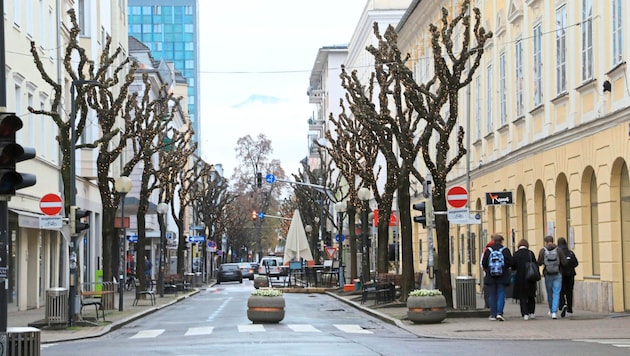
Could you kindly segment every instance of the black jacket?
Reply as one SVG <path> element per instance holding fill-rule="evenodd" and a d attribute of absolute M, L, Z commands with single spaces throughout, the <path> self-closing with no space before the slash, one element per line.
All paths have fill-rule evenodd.
<path fill-rule="evenodd" d="M 512 269 L 516 271 L 514 283 L 513 298 L 517 299 L 536 296 L 537 282 L 533 281 L 526 281 L 526 273 L 527 263 L 531 261 L 537 265 L 537 261 L 534 252 L 524 247 L 518 249 L 514 254 L 512 260 Z"/>
<path fill-rule="evenodd" d="M 579 261 L 573 252 L 569 249 L 567 245 L 558 245 L 559 250 L 562 250 L 566 257 L 567 263 L 566 265 L 561 265 L 560 268 L 563 276 L 576 276 L 575 268 L 579 265 Z"/>
<path fill-rule="evenodd" d="M 512 256 L 510 251 L 508 248 L 504 248 L 502 252 L 504 257 L 504 263 L 503 274 L 500 276 L 491 276 L 488 272 L 484 278 L 484 284 L 491 284 L 500 283 L 506 285 L 510 285 L 510 267 L 512 264 Z M 489 247 L 485 252 L 482 259 L 482 266 L 484 270 L 487 270 L 489 266 L 489 258 L 491 251 Z M 492 250 L 496 250 L 500 249 L 504 246 L 500 244 L 494 244 L 491 248 Z"/>

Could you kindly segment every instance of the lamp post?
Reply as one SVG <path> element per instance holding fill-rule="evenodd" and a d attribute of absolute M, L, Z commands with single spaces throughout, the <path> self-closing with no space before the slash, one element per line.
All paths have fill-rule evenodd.
<path fill-rule="evenodd" d="M 359 199 L 362 203 L 361 218 L 362 225 L 361 229 L 362 235 L 362 271 L 363 283 L 367 283 L 370 279 L 369 262 L 369 255 L 368 232 L 368 218 L 369 200 L 371 195 L 371 191 L 367 187 L 363 187 L 358 190 L 357 194 Z"/>
<path fill-rule="evenodd" d="M 344 288 L 345 282 L 344 272 L 343 255 L 343 242 L 344 238 L 343 233 L 343 216 L 347 209 L 347 205 L 346 201 L 340 201 L 335 204 L 335 210 L 338 214 L 338 219 L 339 223 L 338 228 L 338 233 L 337 238 L 338 236 L 339 250 L 339 259 L 340 263 L 339 270 L 339 281 L 340 287 Z"/>
<path fill-rule="evenodd" d="M 76 206 L 76 145 L 76 114 L 75 91 L 75 86 L 80 86 L 86 84 L 100 85 L 99 81 L 91 80 L 73 80 L 70 87 L 71 105 L 70 128 L 70 150 L 69 155 L 70 159 L 70 180 L 69 184 L 70 206 Z M 75 302 L 77 291 L 76 281 L 77 269 L 77 255 L 75 248 L 77 238 L 75 231 L 70 231 L 69 252 L 69 324 L 73 327 L 73 320 L 76 312 L 75 307 Z M 71 213 L 69 210 L 66 214 L 69 219 Z"/>
<path fill-rule="evenodd" d="M 166 214 L 169 208 L 167 204 L 162 202 L 157 205 L 157 211 L 162 217 L 162 221 L 160 225 L 160 245 L 161 243 L 159 266 L 158 283 L 160 287 L 160 297 L 164 297 L 164 282 L 165 254 L 166 246 L 165 248 L 166 240 L 166 233 L 165 229 L 166 221 Z"/>
<path fill-rule="evenodd" d="M 126 227 L 124 217 L 125 198 L 127 193 L 132 189 L 132 180 L 127 176 L 121 176 L 115 180 L 115 184 L 114 184 L 116 191 L 120 194 L 121 204 L 121 233 L 120 246 L 121 250 L 120 257 L 120 265 L 119 294 L 119 311 L 123 311 L 123 292 L 124 290 L 123 285 L 126 280 L 126 272 L 125 259 L 126 247 L 125 249 L 126 241 Z"/>

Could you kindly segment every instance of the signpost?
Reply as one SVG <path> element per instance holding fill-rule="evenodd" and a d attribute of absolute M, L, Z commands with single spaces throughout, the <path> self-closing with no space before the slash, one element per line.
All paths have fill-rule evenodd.
<path fill-rule="evenodd" d="M 460 186 L 456 186 L 449 189 L 447 193 L 447 201 L 452 207 L 457 208 L 462 208 L 467 205 L 468 201 L 468 194 L 467 190 L 463 187 Z"/>
<path fill-rule="evenodd" d="M 63 202 L 60 196 L 56 194 L 47 194 L 43 196 L 40 200 L 39 206 L 41 211 L 46 215 L 51 216 L 58 215 L 61 211 L 63 207 Z"/>

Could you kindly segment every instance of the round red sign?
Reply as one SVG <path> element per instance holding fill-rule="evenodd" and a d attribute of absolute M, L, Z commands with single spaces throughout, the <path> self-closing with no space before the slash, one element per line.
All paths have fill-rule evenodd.
<path fill-rule="evenodd" d="M 456 186 L 449 189 L 447 193 L 447 201 L 452 207 L 457 208 L 461 208 L 465 206 L 468 202 L 468 194 L 467 190 L 463 187 L 459 186 Z"/>
<path fill-rule="evenodd" d="M 58 215 L 61 211 L 63 207 L 63 203 L 61 197 L 56 194 L 45 194 L 40 200 L 40 210 L 45 214 L 50 216 L 54 215 Z"/>

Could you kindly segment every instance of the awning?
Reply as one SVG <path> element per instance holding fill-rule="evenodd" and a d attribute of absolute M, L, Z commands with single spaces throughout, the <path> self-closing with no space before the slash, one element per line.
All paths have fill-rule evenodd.
<path fill-rule="evenodd" d="M 40 229 L 39 217 L 44 215 L 40 213 L 36 213 L 19 209 L 9 208 L 9 211 L 18 215 L 18 226 L 20 227 L 29 228 Z"/>
<path fill-rule="evenodd" d="M 136 215 L 138 210 L 139 202 L 139 198 L 131 196 L 126 196 L 124 203 L 125 204 L 124 208 L 124 212 L 125 216 Z M 147 214 L 157 214 L 157 205 L 149 201 L 149 204 Z M 120 205 L 118 210 L 117 208 L 118 213 L 120 213 Z"/>

